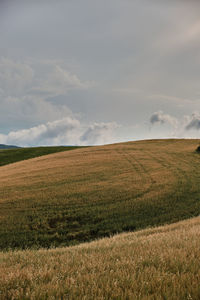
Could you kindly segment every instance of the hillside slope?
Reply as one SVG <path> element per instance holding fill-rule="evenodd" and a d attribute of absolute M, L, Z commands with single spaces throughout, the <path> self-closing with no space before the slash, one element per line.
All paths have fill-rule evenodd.
<path fill-rule="evenodd" d="M 176 300 L 200 300 L 200 262 L 199 258 L 200 248 L 200 217 L 170 225 L 153 229 L 148 229 L 133 233 L 123 234 L 94 242 L 73 247 L 50 250 L 29 250 L 13 252 L 0 253 L 0 284 L 1 290 L 0 299 L 65 299 L 110 300 L 114 299 L 129 300 L 135 299 L 140 300 L 161 300 L 165 299 Z"/>
<path fill-rule="evenodd" d="M 53 154 L 1 167 L 0 171 L 0 249 L 12 248 L 45 247 L 71 245 L 116 233 L 124 231 L 132 231 L 138 229 L 176 221 L 198 215 L 200 211 L 200 170 L 199 166 L 200 156 L 195 151 L 199 142 L 198 140 L 156 140 L 125 143 L 81 149 Z"/>
<path fill-rule="evenodd" d="M 72 150 L 82 147 L 72 146 L 67 146 L 69 147 L 61 146 L 52 146 L 50 147 L 39 147 L 19 148 L 16 147 L 12 148 L 0 148 L 0 166 L 6 165 L 12 163 L 37 157 L 54 153 Z"/>
<path fill-rule="evenodd" d="M 10 145 L 0 144 L 0 150 L 4 149 L 2 150 L 7 149 L 15 149 L 20 148 L 20 147 L 12 145 Z"/>

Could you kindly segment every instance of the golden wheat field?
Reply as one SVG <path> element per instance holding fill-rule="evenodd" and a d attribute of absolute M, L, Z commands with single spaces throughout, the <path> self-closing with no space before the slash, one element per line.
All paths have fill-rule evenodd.
<path fill-rule="evenodd" d="M 191 299 L 196 300 L 200 299 L 200 216 L 189 220 L 153 229 L 148 229 L 132 233 L 122 234 L 89 243 L 82 244 L 78 246 L 48 250 L 31 250 L 0 253 L 0 283 L 1 299 L 80 299 L 93 300 L 108 299 L 144 299 L 148 300 L 152 299 L 187 300 Z"/>

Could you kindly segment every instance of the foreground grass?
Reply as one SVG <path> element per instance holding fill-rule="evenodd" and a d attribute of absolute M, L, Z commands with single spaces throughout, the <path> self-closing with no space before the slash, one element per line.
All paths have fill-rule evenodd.
<path fill-rule="evenodd" d="M 74 146 L 70 146 L 66 147 L 62 146 L 53 146 L 51 147 L 36 147 L 26 148 L 6 149 L 0 149 L 0 166 L 6 165 L 8 164 L 17 162 L 41 156 L 59 152 L 71 150 L 76 149 L 81 147 Z"/>
<path fill-rule="evenodd" d="M 0 249 L 53 247 L 68 246 L 125 231 L 132 231 L 151 226 L 174 222 L 200 214 L 200 170 L 199 166 L 200 157 L 196 150 L 199 140 L 157 140 L 125 143 L 98 147 L 86 148 L 43 156 L 14 164 L 0 167 Z"/>
<path fill-rule="evenodd" d="M 111 238 L 107 238 L 94 242 L 73 247 L 50 250 L 32 250 L 0 253 L 0 299 L 77 299 L 98 300 L 102 299 L 109 300 L 114 299 L 157 300 L 200 300 L 200 262 L 199 258 L 200 248 L 200 216 L 186 221 L 153 229 L 148 229 L 138 232 L 118 235 Z"/>

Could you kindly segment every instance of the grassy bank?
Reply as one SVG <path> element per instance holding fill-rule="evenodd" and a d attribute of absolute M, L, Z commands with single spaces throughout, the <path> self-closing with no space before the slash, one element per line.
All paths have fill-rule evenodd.
<path fill-rule="evenodd" d="M 200 300 L 200 262 L 199 258 L 200 248 L 200 217 L 153 229 L 148 229 L 133 233 L 123 234 L 94 242 L 73 247 L 50 250 L 32 250 L 0 253 L 0 299 L 65 299 L 110 300 L 114 299 L 127 300 L 131 299 L 144 300 L 161 300 L 165 299 L 172 300 Z"/>
<path fill-rule="evenodd" d="M 80 149 L 53 154 L 1 167 L 0 178 L 0 249 L 17 248 L 68 246 L 125 231 L 132 231 L 151 226 L 174 222 L 200 214 L 200 170 L 199 166 L 200 157 L 196 150 L 199 140 L 157 140 L 125 143 L 113 145 Z"/>

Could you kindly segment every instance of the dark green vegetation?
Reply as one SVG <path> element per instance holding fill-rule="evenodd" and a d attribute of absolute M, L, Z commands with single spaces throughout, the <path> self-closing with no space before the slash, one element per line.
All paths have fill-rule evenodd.
<path fill-rule="evenodd" d="M 16 146 L 11 145 L 0 144 L 0 149 L 12 149 L 21 148 Z"/>
<path fill-rule="evenodd" d="M 200 214 L 200 157 L 196 150 L 199 140 L 153 140 L 127 143 L 98 147 L 80 149 L 55 154 L 26 161 L 16 165 L 10 165 L 2 167 L 3 175 L 0 174 L 0 249 L 36 247 L 48 247 L 70 245 L 125 231 L 132 231 L 151 226 L 174 222 Z"/>
<path fill-rule="evenodd" d="M 200 146 L 198 146 L 196 150 L 199 154 L 200 152 Z"/>
<path fill-rule="evenodd" d="M 5 150 L 0 150 L 0 166 L 1 166 L 16 162 L 33 158 L 38 157 L 44 155 L 60 152 L 65 151 L 76 149 L 81 147 L 73 146 L 67 146 L 69 147 L 62 146 L 42 147 L 21 148 L 16 148 L 14 145 L 12 148 L 4 148 L 0 148 Z M 17 149 L 12 149 L 15 148 Z"/>

